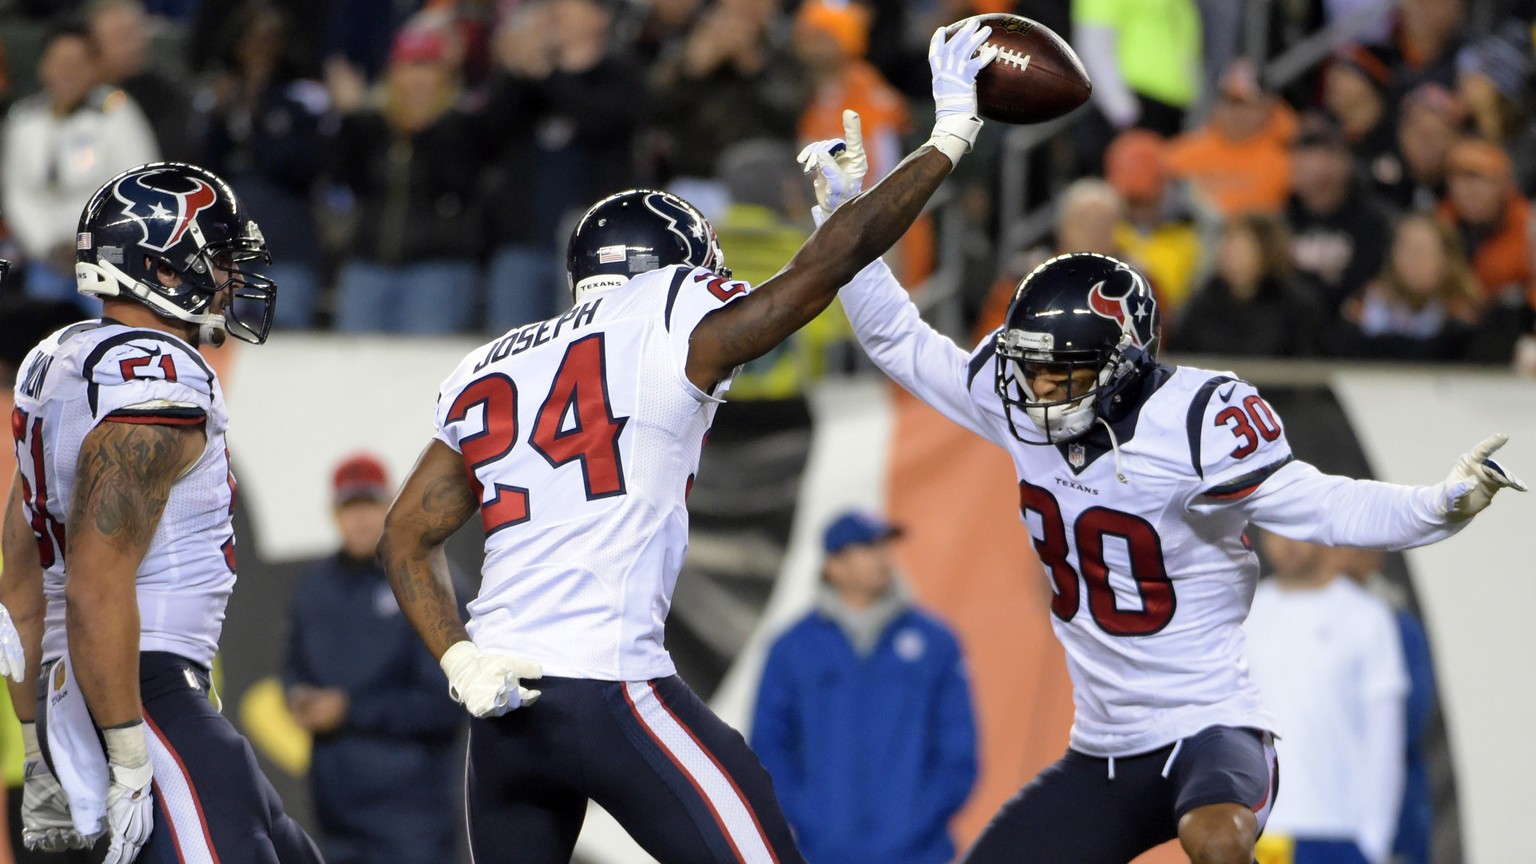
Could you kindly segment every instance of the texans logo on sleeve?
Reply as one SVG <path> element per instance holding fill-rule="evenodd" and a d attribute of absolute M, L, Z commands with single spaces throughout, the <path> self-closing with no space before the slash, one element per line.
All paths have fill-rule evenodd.
<path fill-rule="evenodd" d="M 190 232 L 199 240 L 201 232 L 196 223 L 198 214 L 218 202 L 218 194 L 214 187 L 199 178 L 182 176 L 168 171 L 138 173 L 120 181 L 113 190 L 114 197 L 123 204 L 123 213 L 137 223 L 143 233 L 142 246 L 148 249 L 164 252 L 175 246 Z"/>

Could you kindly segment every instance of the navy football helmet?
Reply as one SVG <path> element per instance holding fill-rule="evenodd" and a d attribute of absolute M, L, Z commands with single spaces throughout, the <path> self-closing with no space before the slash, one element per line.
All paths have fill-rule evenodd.
<path fill-rule="evenodd" d="M 1093 253 L 1070 253 L 1047 260 L 1022 280 L 1009 306 L 1004 325 L 996 339 L 996 389 L 1003 401 L 1010 428 L 1016 438 L 1029 444 L 1051 444 L 1069 441 L 1087 433 L 1097 418 L 1117 419 L 1116 404 L 1129 392 L 1129 388 L 1155 367 L 1159 336 L 1159 319 L 1156 298 L 1144 277 L 1124 261 Z M 1034 398 L 1025 367 L 1049 367 L 1050 372 L 1070 375 L 1074 370 L 1089 368 L 1095 371 L 1094 385 L 1084 393 L 1068 393 L 1066 398 L 1043 402 Z M 1045 438 L 1041 440 L 1023 436 L 1014 418 L 1014 410 L 1023 410 Z"/>
<path fill-rule="evenodd" d="M 704 268 L 729 279 L 729 275 L 715 231 L 705 217 L 691 204 L 669 193 L 652 190 L 631 190 L 611 195 L 592 206 L 580 219 L 570 237 L 567 253 L 568 280 L 575 299 L 586 291 L 622 285 L 635 275 L 675 264 Z"/>
<path fill-rule="evenodd" d="M 199 339 L 216 345 L 223 342 L 225 333 L 255 344 L 264 343 L 270 330 L 277 286 L 268 277 L 241 268 L 253 262 L 271 264 L 271 256 L 258 226 L 243 211 L 232 189 L 221 178 L 202 168 L 184 163 L 156 162 L 130 169 L 106 182 L 83 208 L 77 231 L 76 274 L 78 292 L 88 295 L 132 298 L 163 316 L 199 326 Z M 214 296 L 227 288 L 233 290 L 226 310 L 213 311 Z M 158 271 L 162 265 L 175 272 L 181 281 L 173 287 L 163 284 Z"/>

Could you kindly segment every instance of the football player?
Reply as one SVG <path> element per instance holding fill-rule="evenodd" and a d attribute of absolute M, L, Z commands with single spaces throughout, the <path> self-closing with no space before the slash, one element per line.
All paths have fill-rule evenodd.
<path fill-rule="evenodd" d="M 30 352 L 19 371 L 11 424 L 19 467 L 6 504 L 0 598 L 13 615 L 25 650 L 24 680 L 11 691 L 27 749 L 22 812 L 24 843 L 45 851 L 84 847 L 105 833 L 107 864 L 233 861 L 319 862 L 314 844 L 285 812 L 247 742 L 219 712 L 209 679 L 225 608 L 236 578 L 232 518 L 235 488 L 225 437 L 227 417 L 219 382 L 196 346 L 222 343 L 227 335 L 260 344 L 270 324 L 276 286 L 245 267 L 271 261 L 263 237 L 223 180 L 202 168 L 178 163 L 150 163 L 108 180 L 85 207 L 78 224 L 76 276 L 80 293 L 102 299 L 104 316 L 56 331 Z"/>
<path fill-rule="evenodd" d="M 668 864 L 801 861 L 767 775 L 740 735 L 723 723 L 678 677 L 662 642 L 664 621 L 688 541 L 685 501 L 712 418 L 739 365 L 764 354 L 827 307 L 839 286 L 900 238 L 979 131 L 974 79 L 995 52 L 978 49 L 990 31 L 971 25 L 948 39 L 939 31 L 929 46 L 937 113 L 933 136 L 877 186 L 828 220 L 781 271 L 754 290 L 730 277 L 710 224 L 690 204 L 660 191 L 626 191 L 598 202 L 581 218 L 570 239 L 567 264 L 575 305 L 560 317 L 517 329 L 471 353 L 445 381 L 436 410 L 437 430 L 392 507 L 380 550 L 400 605 L 447 673 L 453 695 L 471 712 L 467 797 L 470 849 L 478 862 L 569 862 L 590 799 L 599 803 L 655 858 Z M 440 544 L 478 511 L 486 536 L 482 585 L 465 627 L 457 611 Z"/>
<path fill-rule="evenodd" d="M 1066 649 L 1076 708 L 1069 750 L 1002 807 L 963 860 L 969 864 L 1118 864 L 1176 836 L 1194 864 L 1248 864 L 1277 790 L 1271 718 L 1246 672 L 1242 629 L 1260 570 L 1242 532 L 1250 522 L 1281 535 L 1328 545 L 1400 550 L 1445 539 L 1460 530 L 1502 487 L 1526 488 L 1487 457 L 1506 440 L 1494 435 L 1463 456 L 1441 484 L 1411 487 L 1325 475 L 1293 457 L 1281 421 L 1256 388 L 1228 373 L 1158 364 L 1158 309 L 1147 281 L 1133 267 L 1101 254 L 1079 253 L 1053 257 L 1022 279 L 1002 326 L 968 353 L 926 325 L 890 271 L 877 260 L 839 294 L 856 335 L 874 363 L 899 384 L 958 424 L 1006 449 L 1016 465 L 1023 517 L 1054 589 L 1051 624 Z M 856 135 L 846 141 L 817 142 L 801 154 L 808 171 L 814 171 L 821 219 L 859 189 L 862 173 Z"/>

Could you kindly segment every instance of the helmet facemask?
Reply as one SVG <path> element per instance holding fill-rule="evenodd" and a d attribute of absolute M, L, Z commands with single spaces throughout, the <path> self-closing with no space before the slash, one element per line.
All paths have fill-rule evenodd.
<path fill-rule="evenodd" d="M 119 174 L 100 188 L 82 212 L 76 239 L 76 276 L 78 292 L 86 295 L 130 298 L 166 318 L 196 326 L 197 340 L 218 346 L 229 335 L 258 345 L 266 340 L 272 321 L 276 287 L 270 278 L 245 267 L 270 265 L 271 257 L 259 227 L 242 212 L 232 190 L 221 179 L 200 167 L 178 163 L 151 163 Z"/>
<path fill-rule="evenodd" d="M 104 297 L 123 296 L 134 298 L 162 316 L 198 326 L 198 341 L 216 346 L 223 344 L 227 334 L 248 343 L 261 344 L 267 340 L 273 318 L 276 286 L 270 278 L 242 267 L 252 262 L 270 265 L 272 259 L 256 224 L 248 221 L 238 238 L 202 244 L 188 259 L 180 261 L 135 250 L 99 249 L 96 262 L 76 263 L 76 277 L 81 293 Z M 148 279 L 136 279 L 118 267 L 124 254 L 144 254 Z M 161 266 L 177 274 L 177 283 L 169 286 L 157 276 Z M 228 289 L 229 299 L 222 310 L 213 311 L 215 296 Z"/>
<path fill-rule="evenodd" d="M 1006 416 L 1014 436 L 1025 443 L 1045 445 L 1064 443 L 1082 436 L 1090 430 L 1122 364 L 1123 348 L 1129 341 L 1128 337 L 1110 351 L 1052 351 L 1050 334 L 1005 330 L 998 335 L 996 351 L 996 389 L 1003 401 Z M 1036 396 L 1030 380 L 1041 373 L 1063 378 L 1064 396 L 1043 401 Z M 1014 411 L 1024 411 L 1042 438 L 1022 435 Z M 1085 369 L 1092 372 L 1092 385 L 1081 391 L 1076 383 Z"/>

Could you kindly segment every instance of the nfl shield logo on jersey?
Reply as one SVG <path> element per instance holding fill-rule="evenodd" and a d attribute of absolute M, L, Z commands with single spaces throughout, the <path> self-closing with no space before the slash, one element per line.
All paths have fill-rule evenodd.
<path fill-rule="evenodd" d="M 1082 444 L 1074 442 L 1068 445 L 1068 460 L 1071 466 L 1079 469 L 1083 467 L 1085 463 L 1085 449 Z"/>

